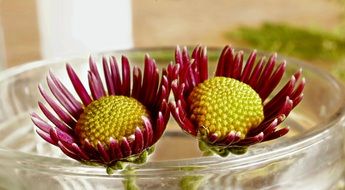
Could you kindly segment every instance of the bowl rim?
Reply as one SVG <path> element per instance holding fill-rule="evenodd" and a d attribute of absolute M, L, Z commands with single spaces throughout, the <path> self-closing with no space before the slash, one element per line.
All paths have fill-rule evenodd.
<path fill-rule="evenodd" d="M 288 144 L 286 146 L 254 155 L 249 155 L 242 157 L 235 157 L 221 158 L 216 156 L 187 159 L 162 161 L 148 161 L 145 165 L 133 166 L 137 168 L 135 176 L 146 176 L 159 171 L 160 175 L 185 175 L 186 171 L 202 173 L 223 169 L 225 165 L 231 168 L 240 168 L 255 161 L 255 163 L 266 162 L 272 159 L 278 159 L 285 156 L 287 152 L 291 154 L 319 142 L 319 139 L 329 132 L 328 129 L 340 122 L 344 121 L 345 107 L 345 99 L 339 98 L 339 107 L 329 119 L 315 125 L 311 131 L 298 138 L 296 142 Z M 40 166 L 40 172 L 47 173 L 53 172 L 62 173 L 68 175 L 88 176 L 117 177 L 122 177 L 121 172 L 117 172 L 110 176 L 105 173 L 103 167 L 99 167 L 87 166 L 68 158 L 56 158 L 13 150 L 0 147 L 0 154 L 12 159 L 15 158 L 17 162 L 21 161 L 34 164 L 30 166 L 25 166 L 29 169 L 35 167 Z M 85 59 L 89 56 L 82 55 L 70 57 L 59 57 L 55 58 L 30 62 L 22 65 L 11 67 L 0 72 L 0 82 L 23 72 L 42 67 L 57 64 L 63 62 L 72 62 L 77 59 Z M 278 55 L 278 60 L 286 60 L 288 64 L 293 64 L 297 65 L 301 68 L 312 71 L 313 73 L 321 76 L 339 91 L 339 97 L 345 97 L 345 92 L 341 83 L 331 75 L 325 71 L 312 65 L 298 59 L 286 56 Z M 169 50 L 173 51 L 175 47 L 156 47 L 154 48 L 134 48 L 121 50 L 97 52 L 91 55 L 95 57 L 100 57 L 103 55 L 119 55 L 134 52 L 148 52 L 165 50 Z M 252 50 L 245 48 L 236 48 L 236 52 L 240 50 L 245 52 L 245 54 L 249 54 Z M 222 47 L 208 47 L 208 51 L 220 51 Z M 259 56 L 273 54 L 263 51 L 257 51 Z M 59 166 L 52 166 L 52 163 L 59 163 Z M 35 163 L 38 158 L 41 163 Z M 187 170 L 180 170 L 184 168 Z"/>

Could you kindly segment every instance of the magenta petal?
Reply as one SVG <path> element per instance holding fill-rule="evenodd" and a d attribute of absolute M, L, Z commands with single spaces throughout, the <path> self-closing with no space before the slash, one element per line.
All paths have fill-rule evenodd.
<path fill-rule="evenodd" d="M 61 119 L 68 125 L 70 126 L 74 126 L 76 123 L 76 121 L 67 113 L 52 99 L 49 97 L 47 93 L 46 93 L 41 85 L 39 85 L 39 90 L 44 99 L 45 99 L 50 106 L 56 113 L 59 117 Z"/>
<path fill-rule="evenodd" d="M 252 72 L 253 66 L 255 62 L 256 58 L 256 50 L 253 50 L 249 56 L 247 60 L 246 64 L 243 70 L 240 81 L 241 81 L 248 84 L 250 77 L 250 76 Z"/>
<path fill-rule="evenodd" d="M 128 138 L 123 137 L 121 141 L 121 147 L 122 153 L 125 158 L 131 155 L 132 153 L 131 147 L 127 139 Z"/>
<path fill-rule="evenodd" d="M 163 134 L 163 133 L 165 130 L 166 126 L 164 120 L 164 118 L 162 112 L 158 112 L 158 116 L 156 122 L 156 128 L 154 130 L 154 141 L 153 143 L 157 142 Z"/>
<path fill-rule="evenodd" d="M 81 158 L 75 153 L 68 149 L 60 142 L 59 141 L 57 146 L 61 149 L 63 153 L 72 158 L 76 160 L 81 160 Z"/>
<path fill-rule="evenodd" d="M 86 153 L 75 143 L 72 144 L 73 151 L 77 153 L 79 157 L 83 159 L 84 160 L 90 160 L 90 159 Z"/>
<path fill-rule="evenodd" d="M 175 60 L 176 64 L 183 64 L 182 55 L 181 51 L 179 46 L 176 46 L 175 51 Z"/>
<path fill-rule="evenodd" d="M 104 57 L 102 57 L 103 70 L 104 74 L 107 87 L 108 91 L 108 95 L 115 95 L 115 91 L 114 86 L 112 75 L 110 71 L 108 63 L 106 58 Z"/>
<path fill-rule="evenodd" d="M 185 46 L 184 46 L 182 51 L 182 55 L 183 63 L 184 65 L 190 62 L 190 59 L 187 47 Z"/>
<path fill-rule="evenodd" d="M 66 67 L 69 77 L 73 85 L 75 90 L 81 99 L 84 105 L 86 106 L 92 102 L 92 100 L 89 95 L 85 88 L 76 74 L 72 67 L 68 64 L 67 63 Z"/>
<path fill-rule="evenodd" d="M 218 135 L 215 133 L 209 133 L 207 139 L 209 142 L 210 143 L 212 144 L 218 141 L 219 139 Z"/>
<path fill-rule="evenodd" d="M 233 132 L 228 133 L 228 134 L 220 143 L 221 145 L 228 146 L 232 144 L 236 139 L 240 139 L 238 138 L 240 137 L 236 138 L 236 133 L 232 131 Z"/>
<path fill-rule="evenodd" d="M 240 146 L 249 146 L 260 142 L 264 139 L 264 135 L 262 132 L 257 135 L 253 137 L 249 137 L 239 141 L 240 142 L 235 143 L 235 145 Z"/>
<path fill-rule="evenodd" d="M 279 130 L 272 133 L 266 137 L 265 136 L 265 140 L 263 141 L 267 141 L 275 139 L 280 137 L 283 136 L 289 132 L 289 128 L 288 127 L 284 127 L 286 128 L 283 128 Z"/>
<path fill-rule="evenodd" d="M 274 132 L 278 124 L 278 119 L 274 119 L 273 121 L 263 132 L 265 136 L 265 137 L 269 135 Z"/>
<path fill-rule="evenodd" d="M 146 101 L 148 105 L 153 105 L 154 103 L 154 99 L 156 96 L 157 91 L 159 82 L 159 71 L 155 63 L 153 66 L 153 70 L 150 81 L 151 80 L 152 81 L 147 90 L 146 89 L 147 96 L 148 94 Z"/>
<path fill-rule="evenodd" d="M 208 77 L 208 64 L 207 49 L 205 46 L 201 51 L 199 55 L 199 62 L 200 78 L 200 82 L 201 82 L 205 81 Z"/>
<path fill-rule="evenodd" d="M 98 82 L 95 75 L 91 72 L 89 72 L 88 75 L 88 79 L 91 93 L 94 100 L 97 100 L 104 96 L 106 95 L 104 93 L 103 95 L 102 87 Z"/>
<path fill-rule="evenodd" d="M 103 91 L 100 93 L 105 94 L 105 90 L 103 86 L 101 78 L 97 68 L 96 63 L 92 57 L 90 55 L 89 60 L 90 71 L 94 74 L 92 75 L 94 75 L 98 85 L 100 86 L 100 90 Z"/>
<path fill-rule="evenodd" d="M 92 146 L 88 139 L 85 139 L 84 141 L 83 148 L 88 154 L 88 156 L 92 159 L 96 160 L 99 159 L 101 155 L 100 155 L 99 151 Z"/>
<path fill-rule="evenodd" d="M 284 73 L 285 73 L 286 64 L 285 60 L 283 63 L 278 66 L 278 67 L 272 75 L 271 78 L 267 79 L 266 79 L 265 83 L 262 88 L 259 92 L 259 94 L 263 101 L 267 100 L 266 99 L 271 93 L 279 83 L 282 78 Z"/>
<path fill-rule="evenodd" d="M 136 66 L 134 66 L 133 69 L 133 84 L 131 96 L 136 99 L 139 99 L 141 89 L 142 77 L 141 70 Z"/>
<path fill-rule="evenodd" d="M 224 77 L 230 77 L 231 74 L 233 69 L 234 55 L 235 54 L 234 49 L 230 48 L 225 55 L 224 71 L 223 74 Z"/>
<path fill-rule="evenodd" d="M 46 117 L 57 127 L 63 131 L 64 131 L 69 134 L 71 134 L 74 132 L 70 129 L 75 126 L 66 126 L 66 124 L 59 119 L 57 118 L 45 107 L 43 103 L 39 102 L 38 103 L 38 104 L 41 110 Z"/>
<path fill-rule="evenodd" d="M 237 53 L 234 59 L 233 67 L 231 75 L 231 78 L 233 78 L 237 80 L 240 80 L 241 75 L 242 71 L 243 63 L 243 51 L 241 51 Z"/>
<path fill-rule="evenodd" d="M 118 141 L 112 138 L 110 138 L 110 142 L 109 146 L 110 156 L 111 160 L 121 160 L 119 159 L 123 158 L 122 151 L 118 142 Z"/>
<path fill-rule="evenodd" d="M 286 97 L 290 95 L 292 92 L 296 81 L 294 76 L 292 76 L 290 80 L 287 83 L 269 102 L 265 103 L 264 108 L 264 112 L 266 113 L 270 112 L 270 110 L 277 106 L 277 103 L 282 102 L 286 99 Z"/>
<path fill-rule="evenodd" d="M 80 115 L 83 111 L 82 105 L 80 101 L 76 100 L 74 96 L 71 93 L 62 83 L 50 70 L 49 75 L 56 86 L 63 94 L 69 101 L 71 103 L 74 105 L 75 109 L 77 109 L 78 117 L 77 117 L 78 119 Z"/>
<path fill-rule="evenodd" d="M 181 109 L 180 109 L 175 105 L 176 103 L 172 102 L 174 103 L 169 103 L 170 110 L 172 114 L 176 121 L 183 130 L 191 135 L 196 136 L 197 136 L 197 130 L 196 128 L 189 119 L 187 119 L 184 113 L 181 113 Z"/>
<path fill-rule="evenodd" d="M 259 92 L 263 87 L 266 82 L 269 81 L 269 80 L 271 76 L 275 65 L 275 61 L 277 56 L 277 54 L 273 54 L 269 59 L 266 64 L 262 72 L 262 73 L 257 82 L 257 84 L 254 89 L 257 92 Z"/>
<path fill-rule="evenodd" d="M 135 133 L 135 135 L 134 148 L 133 147 L 134 154 L 140 153 L 144 148 L 144 136 L 141 130 L 139 130 L 141 129 L 137 127 Z"/>
<path fill-rule="evenodd" d="M 110 160 L 109 154 L 107 152 L 102 144 L 103 143 L 98 142 L 97 145 L 98 150 L 100 154 L 105 162 L 109 162 Z"/>
<path fill-rule="evenodd" d="M 76 119 L 78 119 L 80 115 L 79 113 L 79 109 L 75 107 L 73 103 L 69 101 L 70 100 L 66 97 L 64 95 L 60 90 L 54 83 L 51 77 L 49 75 L 47 78 L 47 82 L 49 87 L 51 91 L 55 97 L 66 110 Z"/>
<path fill-rule="evenodd" d="M 230 46 L 226 45 L 223 49 L 219 58 L 218 62 L 215 76 L 224 76 L 224 69 L 225 61 L 225 57 L 230 48 Z"/>
<path fill-rule="evenodd" d="M 54 135 L 57 135 L 55 136 L 59 139 L 58 140 L 68 144 L 76 143 L 76 140 L 73 138 L 74 137 L 64 132 L 57 128 L 52 128 L 51 132 L 52 131 L 54 131 Z"/>
<path fill-rule="evenodd" d="M 130 80 L 131 82 L 130 73 L 130 67 L 129 62 L 127 58 L 128 57 L 122 56 L 122 79 L 123 77 L 122 85 L 122 89 L 123 95 L 128 96 L 130 96 L 130 88 L 131 84 Z"/>
<path fill-rule="evenodd" d="M 36 129 L 36 133 L 43 139 L 47 142 L 49 143 L 57 146 L 57 141 L 55 141 L 51 138 L 50 134 L 47 133 L 38 129 Z"/>
<path fill-rule="evenodd" d="M 49 124 L 40 118 L 36 113 L 32 113 L 31 115 L 31 119 L 34 124 L 41 130 L 47 133 L 49 133 L 50 129 L 52 128 Z"/>
<path fill-rule="evenodd" d="M 144 135 L 145 145 L 143 146 L 148 147 L 150 147 L 153 143 L 153 136 L 154 136 L 152 127 L 151 122 L 147 119 L 149 118 L 143 117 L 145 131 L 144 129 Z"/>
<path fill-rule="evenodd" d="M 148 54 L 146 54 L 145 57 L 145 61 L 144 72 L 142 88 L 143 89 L 145 89 L 145 91 L 143 90 L 141 93 L 141 99 L 140 97 L 141 103 L 142 101 L 144 105 L 147 105 L 150 93 L 151 93 L 150 83 L 153 81 L 151 81 L 154 71 L 154 63 L 152 59 L 150 58 Z"/>
<path fill-rule="evenodd" d="M 263 58 L 265 57 L 261 58 L 254 68 L 248 81 L 248 82 L 245 83 L 249 85 L 254 89 L 256 89 L 257 83 L 258 85 L 258 80 L 261 74 L 263 67 L 263 63 L 265 58 Z"/>
<path fill-rule="evenodd" d="M 294 100 L 301 95 L 304 89 L 305 83 L 305 79 L 303 78 L 297 87 L 290 96 L 291 99 Z"/>
<path fill-rule="evenodd" d="M 116 95 L 122 95 L 122 87 L 121 89 L 122 83 L 118 67 L 118 64 L 115 57 L 112 56 L 110 60 L 110 67 L 112 75 L 113 81 L 115 92 Z"/>

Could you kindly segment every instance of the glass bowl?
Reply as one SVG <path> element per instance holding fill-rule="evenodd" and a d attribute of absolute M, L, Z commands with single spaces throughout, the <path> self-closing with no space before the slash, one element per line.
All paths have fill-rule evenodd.
<path fill-rule="evenodd" d="M 59 149 L 50 145 L 39 138 L 35 132 L 29 114 L 34 111 L 40 113 L 37 109 L 37 101 L 41 99 L 37 87 L 40 82 L 47 88 L 45 78 L 50 68 L 58 76 L 67 87 L 71 87 L 65 68 L 65 62 L 71 63 L 83 82 L 87 82 L 88 56 L 82 56 L 75 58 L 49 60 L 35 62 L 4 71 L 0 76 L 0 189 L 98 189 L 124 189 L 126 185 L 133 183 L 140 189 L 315 189 L 334 189 L 341 185 L 345 168 L 344 155 L 344 92 L 341 85 L 331 76 L 313 66 L 294 59 L 278 56 L 278 60 L 287 60 L 287 73 L 282 83 L 286 82 L 289 76 L 301 67 L 307 82 L 302 103 L 294 110 L 283 124 L 290 126 L 290 132 L 282 138 L 252 146 L 245 155 L 231 155 L 226 158 L 222 158 L 215 156 L 203 157 L 198 149 L 196 140 L 185 134 L 178 127 L 171 117 L 167 129 L 162 139 L 156 145 L 156 150 L 146 165 L 133 165 L 131 171 L 119 171 L 111 175 L 107 175 L 103 167 L 85 166 L 61 154 Z M 132 63 L 143 67 L 144 53 L 149 53 L 162 68 L 173 60 L 174 48 L 157 48 L 155 49 L 138 49 L 123 51 L 99 53 L 93 55 L 96 60 L 100 61 L 103 55 L 127 55 Z M 214 68 L 221 49 L 215 48 L 208 49 L 210 66 Z M 244 50 L 245 55 L 249 55 L 249 50 Z M 266 53 L 260 53 L 261 56 L 270 56 Z"/>

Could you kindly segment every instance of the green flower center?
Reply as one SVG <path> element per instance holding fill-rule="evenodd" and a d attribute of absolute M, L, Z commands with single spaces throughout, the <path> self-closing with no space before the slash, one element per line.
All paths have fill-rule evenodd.
<path fill-rule="evenodd" d="M 141 103 L 136 100 L 136 99 L 124 96 L 106 96 L 94 101 L 86 107 L 77 122 L 76 126 L 75 131 L 79 138 L 82 145 L 86 139 L 90 142 L 93 147 L 97 148 L 98 141 L 99 142 L 106 146 L 109 144 L 109 140 L 111 137 L 115 139 L 120 140 L 124 137 L 128 137 L 134 134 L 136 127 L 143 128 L 142 116 L 148 117 L 149 113 Z"/>
<path fill-rule="evenodd" d="M 250 128 L 259 125 L 264 118 L 262 101 L 258 94 L 248 85 L 232 78 L 222 77 L 215 77 L 205 81 L 194 88 L 188 98 L 188 101 L 191 106 L 191 118 L 198 126 L 201 135 L 206 135 L 210 133 L 216 133 L 221 138 L 226 136 L 230 132 L 239 132 L 241 137 L 244 138 Z"/>

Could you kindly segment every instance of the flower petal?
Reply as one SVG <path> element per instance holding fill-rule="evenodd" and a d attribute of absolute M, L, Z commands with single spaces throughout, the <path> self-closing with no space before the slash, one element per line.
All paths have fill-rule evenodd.
<path fill-rule="evenodd" d="M 129 62 L 127 58 L 128 57 L 123 56 L 121 57 L 122 63 L 122 89 L 123 95 L 128 96 L 130 96 L 130 85 L 131 87 L 130 68 Z"/>
<path fill-rule="evenodd" d="M 115 91 L 114 86 L 112 75 L 110 70 L 109 67 L 107 60 L 105 57 L 102 57 L 103 70 L 104 74 L 107 87 L 108 91 L 108 95 L 115 95 Z"/>
<path fill-rule="evenodd" d="M 82 101 L 85 106 L 86 106 L 92 102 L 92 100 L 85 88 L 76 74 L 72 67 L 68 64 L 66 66 L 67 72 L 72 83 L 77 94 L 78 94 Z"/>

